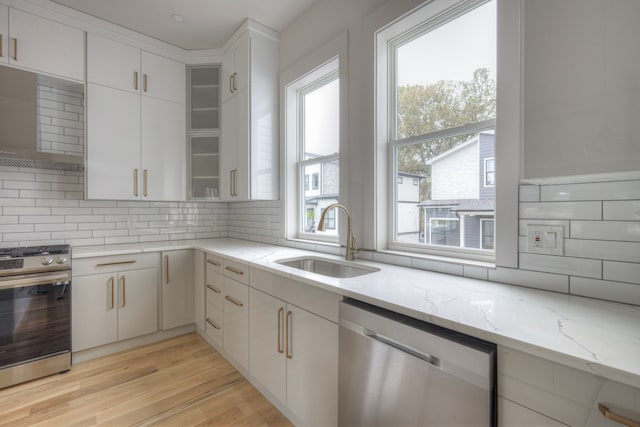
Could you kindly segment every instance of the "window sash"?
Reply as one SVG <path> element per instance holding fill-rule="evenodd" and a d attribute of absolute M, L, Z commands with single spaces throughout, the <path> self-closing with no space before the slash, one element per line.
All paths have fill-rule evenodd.
<path fill-rule="evenodd" d="M 307 221 L 307 211 L 305 207 L 305 193 L 304 186 L 299 186 L 300 190 L 298 193 L 298 229 L 297 234 L 298 238 L 310 240 L 315 240 L 329 242 L 338 242 L 338 235 L 325 235 L 314 233 L 309 233 L 304 231 Z M 314 159 L 303 160 L 298 162 L 298 183 L 303 182 L 305 174 L 305 169 L 306 167 L 333 161 L 339 161 L 339 153 L 326 156 L 313 158 Z"/>

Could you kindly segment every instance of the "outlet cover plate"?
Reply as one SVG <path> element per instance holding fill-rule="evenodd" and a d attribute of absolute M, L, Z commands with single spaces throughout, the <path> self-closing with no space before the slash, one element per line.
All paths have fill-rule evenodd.
<path fill-rule="evenodd" d="M 527 252 L 532 253 L 555 255 L 564 256 L 564 226 L 552 225 L 527 224 Z"/>

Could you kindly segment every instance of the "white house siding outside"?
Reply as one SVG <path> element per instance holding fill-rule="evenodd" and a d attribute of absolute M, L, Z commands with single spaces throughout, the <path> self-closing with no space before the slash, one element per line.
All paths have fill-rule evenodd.
<path fill-rule="evenodd" d="M 305 167 L 304 192 L 305 207 L 304 211 L 305 215 L 304 232 L 315 232 L 318 225 L 317 222 L 323 210 L 331 204 L 338 202 L 339 186 L 339 165 L 337 161 L 330 161 L 319 164 L 313 164 Z M 328 224 L 327 231 L 336 230 L 337 234 L 337 221 Z"/>
<path fill-rule="evenodd" d="M 415 242 L 420 230 L 420 209 L 419 205 L 420 199 L 420 181 L 424 178 L 418 175 L 414 175 L 400 172 L 397 176 L 397 231 L 398 239 L 402 241 L 405 240 Z"/>
<path fill-rule="evenodd" d="M 432 183 L 431 192 L 432 198 L 421 203 L 421 207 L 424 211 L 424 235 L 420 237 L 423 243 L 471 248 L 493 249 L 495 205 L 495 191 L 490 168 L 495 155 L 494 146 L 494 131 L 480 132 L 476 137 L 430 160 Z M 487 179 L 487 172 L 491 173 Z"/>

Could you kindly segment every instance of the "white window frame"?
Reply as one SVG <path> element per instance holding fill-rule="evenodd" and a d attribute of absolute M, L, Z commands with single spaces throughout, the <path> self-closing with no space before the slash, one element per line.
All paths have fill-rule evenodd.
<path fill-rule="evenodd" d="M 285 198 L 280 212 L 284 220 L 283 237 L 288 240 L 312 241 L 319 244 L 336 245 L 339 241 L 338 236 L 332 235 L 325 236 L 321 233 L 307 233 L 301 232 L 299 211 L 302 179 L 299 170 L 298 163 L 299 157 L 297 139 L 297 119 L 298 111 L 295 107 L 299 90 L 321 77 L 337 71 L 339 82 L 339 120 L 341 124 L 347 123 L 348 95 L 347 55 L 348 39 L 346 32 L 314 51 L 281 73 L 280 77 L 281 97 L 281 139 L 284 145 L 281 160 L 281 192 Z M 346 125 L 340 125 L 339 136 L 340 154 L 333 159 L 339 161 L 339 198 L 347 197 L 347 167 L 345 161 L 345 143 L 348 133 Z M 343 225 L 341 215 L 336 215 L 336 225 L 339 230 Z M 324 161 L 332 160 L 328 156 L 320 160 Z M 310 159 L 310 163 L 319 159 Z"/>
<path fill-rule="evenodd" d="M 484 187 L 495 187 L 495 158 L 493 157 L 488 157 L 490 158 L 485 158 L 484 163 Z M 489 184 L 487 179 L 488 173 L 487 165 L 489 161 L 493 161 L 493 169 L 491 172 L 493 175 L 493 184 Z"/>
<path fill-rule="evenodd" d="M 523 20 L 524 0 L 497 0 L 497 73 L 500 77 L 497 83 L 497 107 L 495 129 L 496 134 L 495 151 L 496 184 L 495 257 L 489 258 L 483 257 L 451 258 L 452 261 L 477 265 L 477 260 L 493 266 L 518 268 L 518 196 L 519 182 L 522 177 L 523 103 Z M 391 245 L 393 238 L 390 228 L 393 218 L 389 206 L 393 196 L 394 186 L 390 186 L 392 152 L 388 143 L 390 134 L 389 107 L 393 95 L 389 77 L 395 70 L 390 67 L 388 42 L 425 21 L 425 14 L 437 16 L 447 9 L 465 2 L 460 0 L 442 0 L 437 2 L 428 1 L 394 20 L 376 32 L 375 41 L 375 81 L 376 127 L 375 134 L 376 144 L 375 159 L 376 180 L 374 189 L 375 199 L 375 246 L 378 251 L 404 251 L 410 256 L 423 256 L 430 259 L 433 255 L 438 259 L 449 256 L 445 253 L 416 252 L 415 247 L 405 249 Z M 403 28 L 395 24 L 402 20 Z"/>

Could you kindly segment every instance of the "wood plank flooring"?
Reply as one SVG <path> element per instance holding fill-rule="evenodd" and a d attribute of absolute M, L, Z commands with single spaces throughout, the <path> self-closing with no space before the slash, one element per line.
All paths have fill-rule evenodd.
<path fill-rule="evenodd" d="M 0 391 L 0 426 L 154 426 L 292 426 L 290 422 L 257 391 L 243 376 L 195 332 L 158 343 L 74 365 L 70 372 L 51 376 L 5 389 Z"/>

